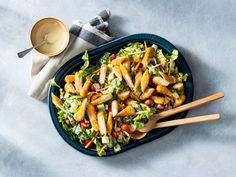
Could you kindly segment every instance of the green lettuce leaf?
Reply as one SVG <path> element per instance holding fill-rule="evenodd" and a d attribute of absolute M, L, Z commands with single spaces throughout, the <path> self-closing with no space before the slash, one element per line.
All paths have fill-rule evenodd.
<path fill-rule="evenodd" d="M 134 125 L 138 127 L 135 128 L 141 128 L 144 124 L 145 123 L 147 122 L 151 115 L 152 116 L 155 112 L 156 111 L 152 108 L 150 108 L 146 105 L 142 103 L 135 103 L 132 105 L 136 110 L 138 115 L 137 116 L 133 118 L 134 124 Z"/>
<path fill-rule="evenodd" d="M 114 147 L 114 151 L 117 152 L 119 152 L 121 150 L 121 146 L 118 144 L 117 143 Z"/>
<path fill-rule="evenodd" d="M 79 71 L 81 77 L 84 77 L 91 74 L 91 73 L 97 69 L 97 67 L 95 66 L 90 66 L 89 68 L 82 70 Z M 95 75 L 90 75 L 93 76 Z"/>
<path fill-rule="evenodd" d="M 121 82 L 117 77 L 116 79 L 112 80 L 112 81 L 108 88 L 109 93 L 114 93 L 119 86 L 120 86 Z"/>
<path fill-rule="evenodd" d="M 163 54 L 162 50 L 160 49 L 159 51 L 158 49 L 157 56 L 159 63 L 163 63 L 164 66 L 164 62 L 168 61 L 167 60 L 167 59 Z"/>
<path fill-rule="evenodd" d="M 89 57 L 87 49 L 82 57 L 82 61 L 83 59 L 85 63 L 84 64 L 81 68 L 81 70 L 85 70 L 89 65 Z"/>
<path fill-rule="evenodd" d="M 61 89 L 61 87 L 55 82 L 55 78 L 53 78 L 49 80 L 48 83 L 52 86 L 57 87 Z"/>
<path fill-rule="evenodd" d="M 177 81 L 180 82 L 186 82 L 188 77 L 188 76 L 187 72 L 186 74 L 180 73 L 179 72 Z"/>
<path fill-rule="evenodd" d="M 101 64 L 108 63 L 109 59 L 109 57 L 111 53 L 107 52 L 102 56 L 104 57 L 101 57 L 99 61 L 100 61 Z"/>
<path fill-rule="evenodd" d="M 127 51 L 124 49 L 120 49 L 119 53 L 118 51 L 118 56 L 127 56 L 128 55 L 128 51 Z"/>
<path fill-rule="evenodd" d="M 155 76 L 159 75 L 159 71 L 158 67 L 155 68 L 151 66 L 153 65 L 149 64 L 148 63 L 147 67 L 151 73 L 153 75 L 157 75 Z"/>
<path fill-rule="evenodd" d="M 129 43 L 127 46 L 129 47 L 125 48 L 126 50 L 132 52 L 144 50 L 144 44 L 140 42 L 132 42 L 134 43 Z"/>
<path fill-rule="evenodd" d="M 165 56 L 166 58 L 176 60 L 178 57 L 178 50 L 175 49 L 172 51 L 172 55 L 167 55 Z"/>
<path fill-rule="evenodd" d="M 101 153 L 99 153 L 101 149 L 103 146 L 103 145 L 99 139 L 97 137 L 94 141 L 94 142 L 96 146 L 96 150 L 98 155 L 101 156 L 106 155 L 106 152 L 104 151 Z"/>
<path fill-rule="evenodd" d="M 155 53 L 158 49 L 158 46 L 156 44 L 152 44 L 152 46 L 150 46 L 154 49 Z"/>
<path fill-rule="evenodd" d="M 134 126 L 138 129 L 142 128 L 144 125 L 144 123 L 142 122 L 135 121 L 134 124 Z"/>
<path fill-rule="evenodd" d="M 112 135 L 109 135 L 109 143 L 107 144 L 109 148 L 115 147 L 114 146 L 114 141 Z"/>

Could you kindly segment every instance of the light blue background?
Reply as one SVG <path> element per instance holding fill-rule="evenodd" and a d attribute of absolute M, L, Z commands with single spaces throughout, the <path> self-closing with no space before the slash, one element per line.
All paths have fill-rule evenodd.
<path fill-rule="evenodd" d="M 236 98 L 235 94 L 236 84 L 235 78 L 236 74 L 236 0 L 223 0 L 219 1 L 209 0 L 174 0 L 170 1 L 152 0 L 145 1 L 135 0 L 83 0 L 63 0 L 37 0 L 33 1 L 27 0 L 23 1 L 17 0 L 0 0 L 0 124 L 0 177 L 14 177 L 53 176 L 64 177 L 111 176 L 109 177 L 128 176 L 171 177 L 175 176 L 184 177 L 197 177 L 202 176 L 211 177 L 236 177 L 236 121 L 235 112 Z M 226 96 L 224 99 L 190 111 L 189 116 L 194 116 L 215 113 L 220 113 L 223 118 L 219 121 L 179 127 L 173 132 L 162 138 L 119 155 L 108 158 L 95 158 L 81 154 L 64 142 L 55 129 L 51 121 L 46 103 L 39 102 L 25 95 L 30 85 L 30 70 L 31 64 L 30 55 L 23 59 L 18 59 L 15 53 L 30 46 L 29 37 L 30 30 L 35 21 L 46 16 L 58 17 L 69 25 L 76 19 L 86 22 L 101 10 L 108 7 L 112 11 L 111 30 L 116 37 L 142 32 L 153 33 L 161 36 L 167 39 L 177 46 L 186 58 L 192 70 L 195 87 L 195 99 L 220 91 L 224 92 Z"/>

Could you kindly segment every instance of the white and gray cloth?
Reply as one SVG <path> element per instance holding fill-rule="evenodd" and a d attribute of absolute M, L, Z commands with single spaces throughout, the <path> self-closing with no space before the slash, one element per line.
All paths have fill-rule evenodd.
<path fill-rule="evenodd" d="M 47 97 L 47 93 L 48 91 L 49 85 L 48 81 L 53 78 L 58 69 L 64 64 L 72 58 L 87 49 L 93 48 L 97 46 L 107 42 L 113 39 L 109 32 L 107 28 L 108 26 L 108 20 L 110 17 L 110 11 L 107 9 L 100 12 L 94 19 L 90 20 L 90 22 L 85 24 L 81 22 L 77 21 L 74 22 L 70 29 L 70 40 L 68 45 L 64 52 L 59 55 L 55 57 L 46 57 L 38 53 L 33 57 L 32 62 L 32 67 L 31 71 L 32 83 L 28 92 L 28 95 L 38 100 L 42 100 Z"/>

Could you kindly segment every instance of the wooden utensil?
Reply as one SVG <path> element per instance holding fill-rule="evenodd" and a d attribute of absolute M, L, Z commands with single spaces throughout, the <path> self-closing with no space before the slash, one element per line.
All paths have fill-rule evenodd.
<path fill-rule="evenodd" d="M 160 128 L 175 126 L 182 125 L 192 124 L 197 123 L 209 121 L 216 120 L 220 119 L 220 115 L 218 114 L 210 114 L 212 115 L 198 116 L 194 117 L 186 118 L 175 120 L 168 121 L 157 123 L 156 124 L 153 129 Z M 134 132 L 136 133 L 132 134 L 132 138 L 137 140 L 145 137 L 147 133 Z"/>
<path fill-rule="evenodd" d="M 223 97 L 224 97 L 224 93 L 220 92 L 215 94 L 214 94 L 210 96 L 196 100 L 194 101 L 172 109 L 162 112 L 158 114 L 154 114 L 154 115 L 150 117 L 149 121 L 145 124 L 143 128 L 139 129 L 136 130 L 136 131 L 145 133 L 148 132 L 154 128 L 158 120 L 168 117 L 181 112 L 191 109 L 204 104 L 214 101 Z"/>

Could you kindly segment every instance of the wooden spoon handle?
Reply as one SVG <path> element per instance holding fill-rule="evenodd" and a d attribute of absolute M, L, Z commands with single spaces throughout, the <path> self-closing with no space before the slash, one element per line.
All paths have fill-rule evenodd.
<path fill-rule="evenodd" d="M 209 121 L 216 120 L 220 119 L 220 115 L 218 114 L 210 114 L 212 115 L 199 116 L 187 118 L 175 120 L 163 122 L 157 123 L 155 127 L 153 128 L 161 128 L 174 126 L 190 124 L 196 123 Z"/>
<path fill-rule="evenodd" d="M 220 92 L 215 94 L 214 94 L 210 96 L 200 99 L 194 101 L 172 109 L 162 112 L 158 114 L 156 114 L 156 116 L 158 119 L 159 120 L 163 118 L 168 117 L 175 114 L 191 109 L 204 104 L 208 103 L 221 98 L 224 97 L 224 93 Z M 155 115 L 152 116 L 155 117 Z"/>
<path fill-rule="evenodd" d="M 156 124 L 157 121 L 164 118 L 168 117 L 181 112 L 191 109 L 196 107 L 210 102 L 221 98 L 224 97 L 224 93 L 220 92 L 215 94 L 214 94 L 210 96 L 200 99 L 194 101 L 172 109 L 162 112 L 158 114 L 154 114 L 154 115 L 150 117 L 149 121 L 145 124 L 143 128 L 139 129 L 137 129 L 137 131 L 142 132 L 147 132 L 153 129 L 153 128 Z"/>

